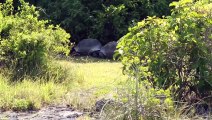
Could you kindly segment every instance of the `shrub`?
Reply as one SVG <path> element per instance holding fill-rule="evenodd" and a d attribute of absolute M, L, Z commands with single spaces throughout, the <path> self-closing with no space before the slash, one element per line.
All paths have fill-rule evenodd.
<path fill-rule="evenodd" d="M 211 50 L 212 32 L 211 28 L 212 18 L 211 14 L 212 8 L 211 3 L 202 1 L 192 2 L 192 0 L 183 0 L 169 4 L 174 7 L 171 16 L 164 17 L 163 19 L 155 17 L 150 17 L 138 23 L 136 26 L 129 29 L 129 33 L 124 36 L 120 41 L 118 45 L 119 50 L 118 50 L 121 55 L 121 59 L 124 65 L 124 70 L 128 75 L 133 76 L 138 76 L 141 81 L 147 80 L 151 83 L 154 88 L 171 89 L 175 98 L 175 99 L 185 101 L 191 103 L 202 100 L 200 99 L 211 101 L 212 73 L 212 63 L 211 65 L 212 57 Z"/>
<path fill-rule="evenodd" d="M 48 25 L 48 21 L 40 20 L 38 19 L 39 15 L 34 6 L 30 6 L 22 0 L 20 0 L 21 5 L 15 14 L 13 10 L 12 1 L 8 0 L 5 4 L 0 5 L 0 18 L 1 22 L 0 33 L 0 61 L 3 61 L 7 67 L 13 70 L 13 76 L 17 79 L 21 78 L 25 75 L 38 75 L 47 70 L 48 66 L 51 62 L 50 59 L 51 55 L 61 53 L 68 54 L 69 51 L 68 46 L 68 42 L 70 37 L 71 36 L 58 26 Z"/>

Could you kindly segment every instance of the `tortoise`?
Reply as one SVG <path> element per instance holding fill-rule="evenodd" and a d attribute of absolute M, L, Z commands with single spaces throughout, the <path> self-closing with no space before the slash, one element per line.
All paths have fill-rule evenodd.
<path fill-rule="evenodd" d="M 111 41 L 113 42 L 110 42 L 103 46 L 99 52 L 99 57 L 104 58 L 112 59 L 115 51 L 116 50 L 117 42 L 115 41 Z"/>
<path fill-rule="evenodd" d="M 96 57 L 98 56 L 98 52 L 99 52 L 102 46 L 102 45 L 97 39 L 93 39 L 89 38 L 90 39 L 84 39 L 81 41 L 73 48 L 74 50 L 77 54 L 78 55 L 90 55 Z"/>

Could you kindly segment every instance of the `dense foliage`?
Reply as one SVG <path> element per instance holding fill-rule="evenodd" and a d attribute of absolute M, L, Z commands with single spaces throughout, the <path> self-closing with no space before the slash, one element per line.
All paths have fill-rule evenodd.
<path fill-rule="evenodd" d="M 16 13 L 14 13 L 14 9 L 11 0 L 9 0 L 5 3 L 0 5 L 0 23 L 1 21 L 0 28 L 0 62 L 4 63 L 6 67 L 12 69 L 15 78 L 19 78 L 25 75 L 36 75 L 40 72 L 45 71 L 48 63 L 50 62 L 49 59 L 50 55 L 61 53 L 68 53 L 69 51 L 68 46 L 68 42 L 70 37 L 71 36 L 58 26 L 54 27 L 53 25 L 48 25 L 48 22 L 43 20 L 38 20 L 39 14 L 35 7 L 28 4 L 21 0 L 21 5 Z"/>
<path fill-rule="evenodd" d="M 85 38 L 94 38 L 99 39 L 103 43 L 108 43 L 106 42 L 117 40 L 127 33 L 128 27 L 134 25 L 138 21 L 144 19 L 148 15 L 155 15 L 159 17 L 170 14 L 169 3 L 173 1 L 171 0 L 123 0 L 66 0 L 25 0 L 25 1 L 35 5 L 42 15 L 39 17 L 46 19 L 51 20 L 51 23 L 56 24 L 60 24 L 62 28 L 63 28 L 72 35 L 72 41 L 77 42 Z M 14 5 L 16 10 L 20 4 L 18 0 L 14 0 Z"/>
<path fill-rule="evenodd" d="M 125 66 L 124 71 L 131 76 L 139 77 L 140 80 L 145 81 L 149 81 L 155 89 L 156 88 L 169 89 L 173 91 L 173 96 L 178 100 L 183 100 L 189 102 L 194 102 L 202 100 L 211 101 L 212 87 L 212 28 L 212 13 L 211 15 L 212 8 L 212 4 L 207 1 L 203 2 L 192 2 L 192 0 L 180 0 L 182 1 L 172 3 L 171 6 L 174 6 L 171 16 L 168 16 L 162 19 L 155 17 L 150 17 L 138 23 L 136 26 L 129 29 L 129 33 L 124 36 L 120 41 L 118 46 L 122 61 Z"/>

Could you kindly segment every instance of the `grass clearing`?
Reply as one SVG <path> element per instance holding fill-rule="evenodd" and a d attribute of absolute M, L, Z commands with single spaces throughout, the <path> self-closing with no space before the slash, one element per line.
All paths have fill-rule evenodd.
<path fill-rule="evenodd" d="M 78 57 L 74 59 L 70 59 L 69 61 L 65 60 L 63 60 L 59 61 L 62 66 L 70 67 L 72 70 L 76 71 L 78 78 L 73 83 L 75 84 L 72 84 L 72 88 L 66 96 L 66 102 L 73 105 L 79 109 L 82 108 L 87 108 L 87 109 L 91 108 L 97 100 L 103 98 L 101 97 L 108 98 L 112 97 L 118 87 L 121 87 L 126 80 L 127 77 L 122 74 L 122 64 L 119 62 L 112 61 L 110 60 L 98 59 L 87 57 Z"/>
<path fill-rule="evenodd" d="M 54 104 L 71 104 L 78 108 L 88 108 L 94 105 L 94 102 L 98 99 L 104 96 L 110 96 L 113 91 L 126 80 L 124 75 L 122 75 L 122 66 L 120 62 L 116 62 L 112 61 L 95 59 L 93 58 L 82 57 L 78 58 L 72 58 L 68 60 L 57 60 L 56 62 L 61 65 L 65 69 L 67 70 L 67 74 L 71 79 L 66 80 L 62 83 L 55 83 L 53 79 L 47 82 L 40 82 L 46 80 L 40 78 L 34 81 L 26 78 L 22 82 L 12 83 L 9 82 L 9 79 L 2 74 L 0 74 L 0 108 L 3 110 L 11 110 L 9 109 L 15 110 L 22 111 L 20 110 L 38 109 L 45 105 Z"/>
<path fill-rule="evenodd" d="M 58 62 L 62 65 L 62 66 L 71 68 L 71 69 L 75 71 L 78 77 L 78 78 L 77 82 L 81 89 L 88 89 L 100 87 L 100 88 L 107 87 L 105 88 L 111 87 L 115 87 L 125 81 L 126 75 L 125 77 L 122 73 L 122 64 L 119 62 L 114 62 L 114 61 L 91 58 L 87 58 L 81 57 L 77 59 L 73 59 L 69 61 L 63 60 Z M 80 62 L 83 60 L 84 60 L 84 62 Z M 80 60 L 80 61 L 77 60 L 81 59 Z"/>
<path fill-rule="evenodd" d="M 7 77 L 0 73 L 0 110 L 14 110 L 21 111 L 35 109 L 39 109 L 44 106 L 49 105 L 67 104 L 72 105 L 76 108 L 80 110 L 91 110 L 94 105 L 95 105 L 96 101 L 102 98 L 110 98 L 117 94 L 121 98 L 125 98 L 129 97 L 127 89 L 132 89 L 129 87 L 133 87 L 130 81 L 126 82 L 128 77 L 122 74 L 122 63 L 118 62 L 92 58 L 82 57 L 78 58 L 70 58 L 62 60 L 56 60 L 57 64 L 62 66 L 62 68 L 66 69 L 67 74 L 70 79 L 63 81 L 63 83 L 56 83 L 53 79 L 47 82 L 41 82 L 46 80 L 41 78 L 34 81 L 26 78 L 21 82 L 14 83 L 10 83 Z M 165 118 L 170 119 L 174 117 L 181 119 L 187 119 L 187 116 L 182 116 L 180 108 L 175 108 L 174 113 L 171 113 L 163 110 L 163 106 L 153 106 L 149 108 L 160 111 L 160 114 Z M 109 109 L 109 115 L 106 114 L 107 111 L 104 111 L 106 116 L 103 115 L 103 117 L 109 117 L 114 114 L 114 116 L 120 115 L 121 117 L 125 114 L 121 113 L 112 107 L 112 109 Z M 134 103 L 127 103 L 122 106 L 123 107 L 127 106 L 127 110 L 133 110 L 134 106 Z M 83 116 L 78 119 L 89 119 L 89 116 Z M 141 98 L 148 99 L 145 95 Z M 129 88 L 123 85 L 127 84 Z M 132 102 L 134 98 L 130 98 Z M 143 89 L 142 91 L 144 94 L 145 92 Z"/>

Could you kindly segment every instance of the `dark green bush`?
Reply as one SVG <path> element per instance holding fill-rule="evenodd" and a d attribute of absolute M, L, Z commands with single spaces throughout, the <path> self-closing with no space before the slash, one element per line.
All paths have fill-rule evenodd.
<path fill-rule="evenodd" d="M 192 2 L 192 0 L 180 0 L 182 1 L 172 3 L 171 6 L 174 6 L 171 16 L 168 16 L 163 19 L 155 17 L 150 17 L 137 24 L 136 26 L 129 29 L 129 33 L 124 36 L 120 41 L 118 46 L 122 61 L 124 65 L 124 71 L 131 76 L 135 76 L 138 72 L 139 79 L 143 81 L 148 80 L 152 85 L 155 88 L 169 89 L 173 91 L 173 96 L 178 100 L 182 100 L 191 103 L 202 100 L 211 101 L 212 87 L 212 31 L 211 27 L 212 23 L 212 4 L 208 2 Z"/>
<path fill-rule="evenodd" d="M 48 25 L 48 21 L 40 20 L 38 19 L 39 15 L 38 11 L 35 10 L 36 8 L 21 0 L 21 5 L 15 14 L 13 10 L 12 1 L 8 0 L 8 1 L 0 6 L 0 18 L 1 22 L 0 31 L 0 61 L 3 61 L 6 67 L 11 69 L 13 71 L 13 75 L 15 79 L 21 78 L 25 75 L 29 75 L 36 76 L 42 73 L 47 70 L 48 66 L 51 62 L 50 57 L 56 54 L 68 54 L 69 50 L 68 46 L 68 42 L 70 37 L 71 36 L 58 26 L 54 27 L 53 25 Z"/>

